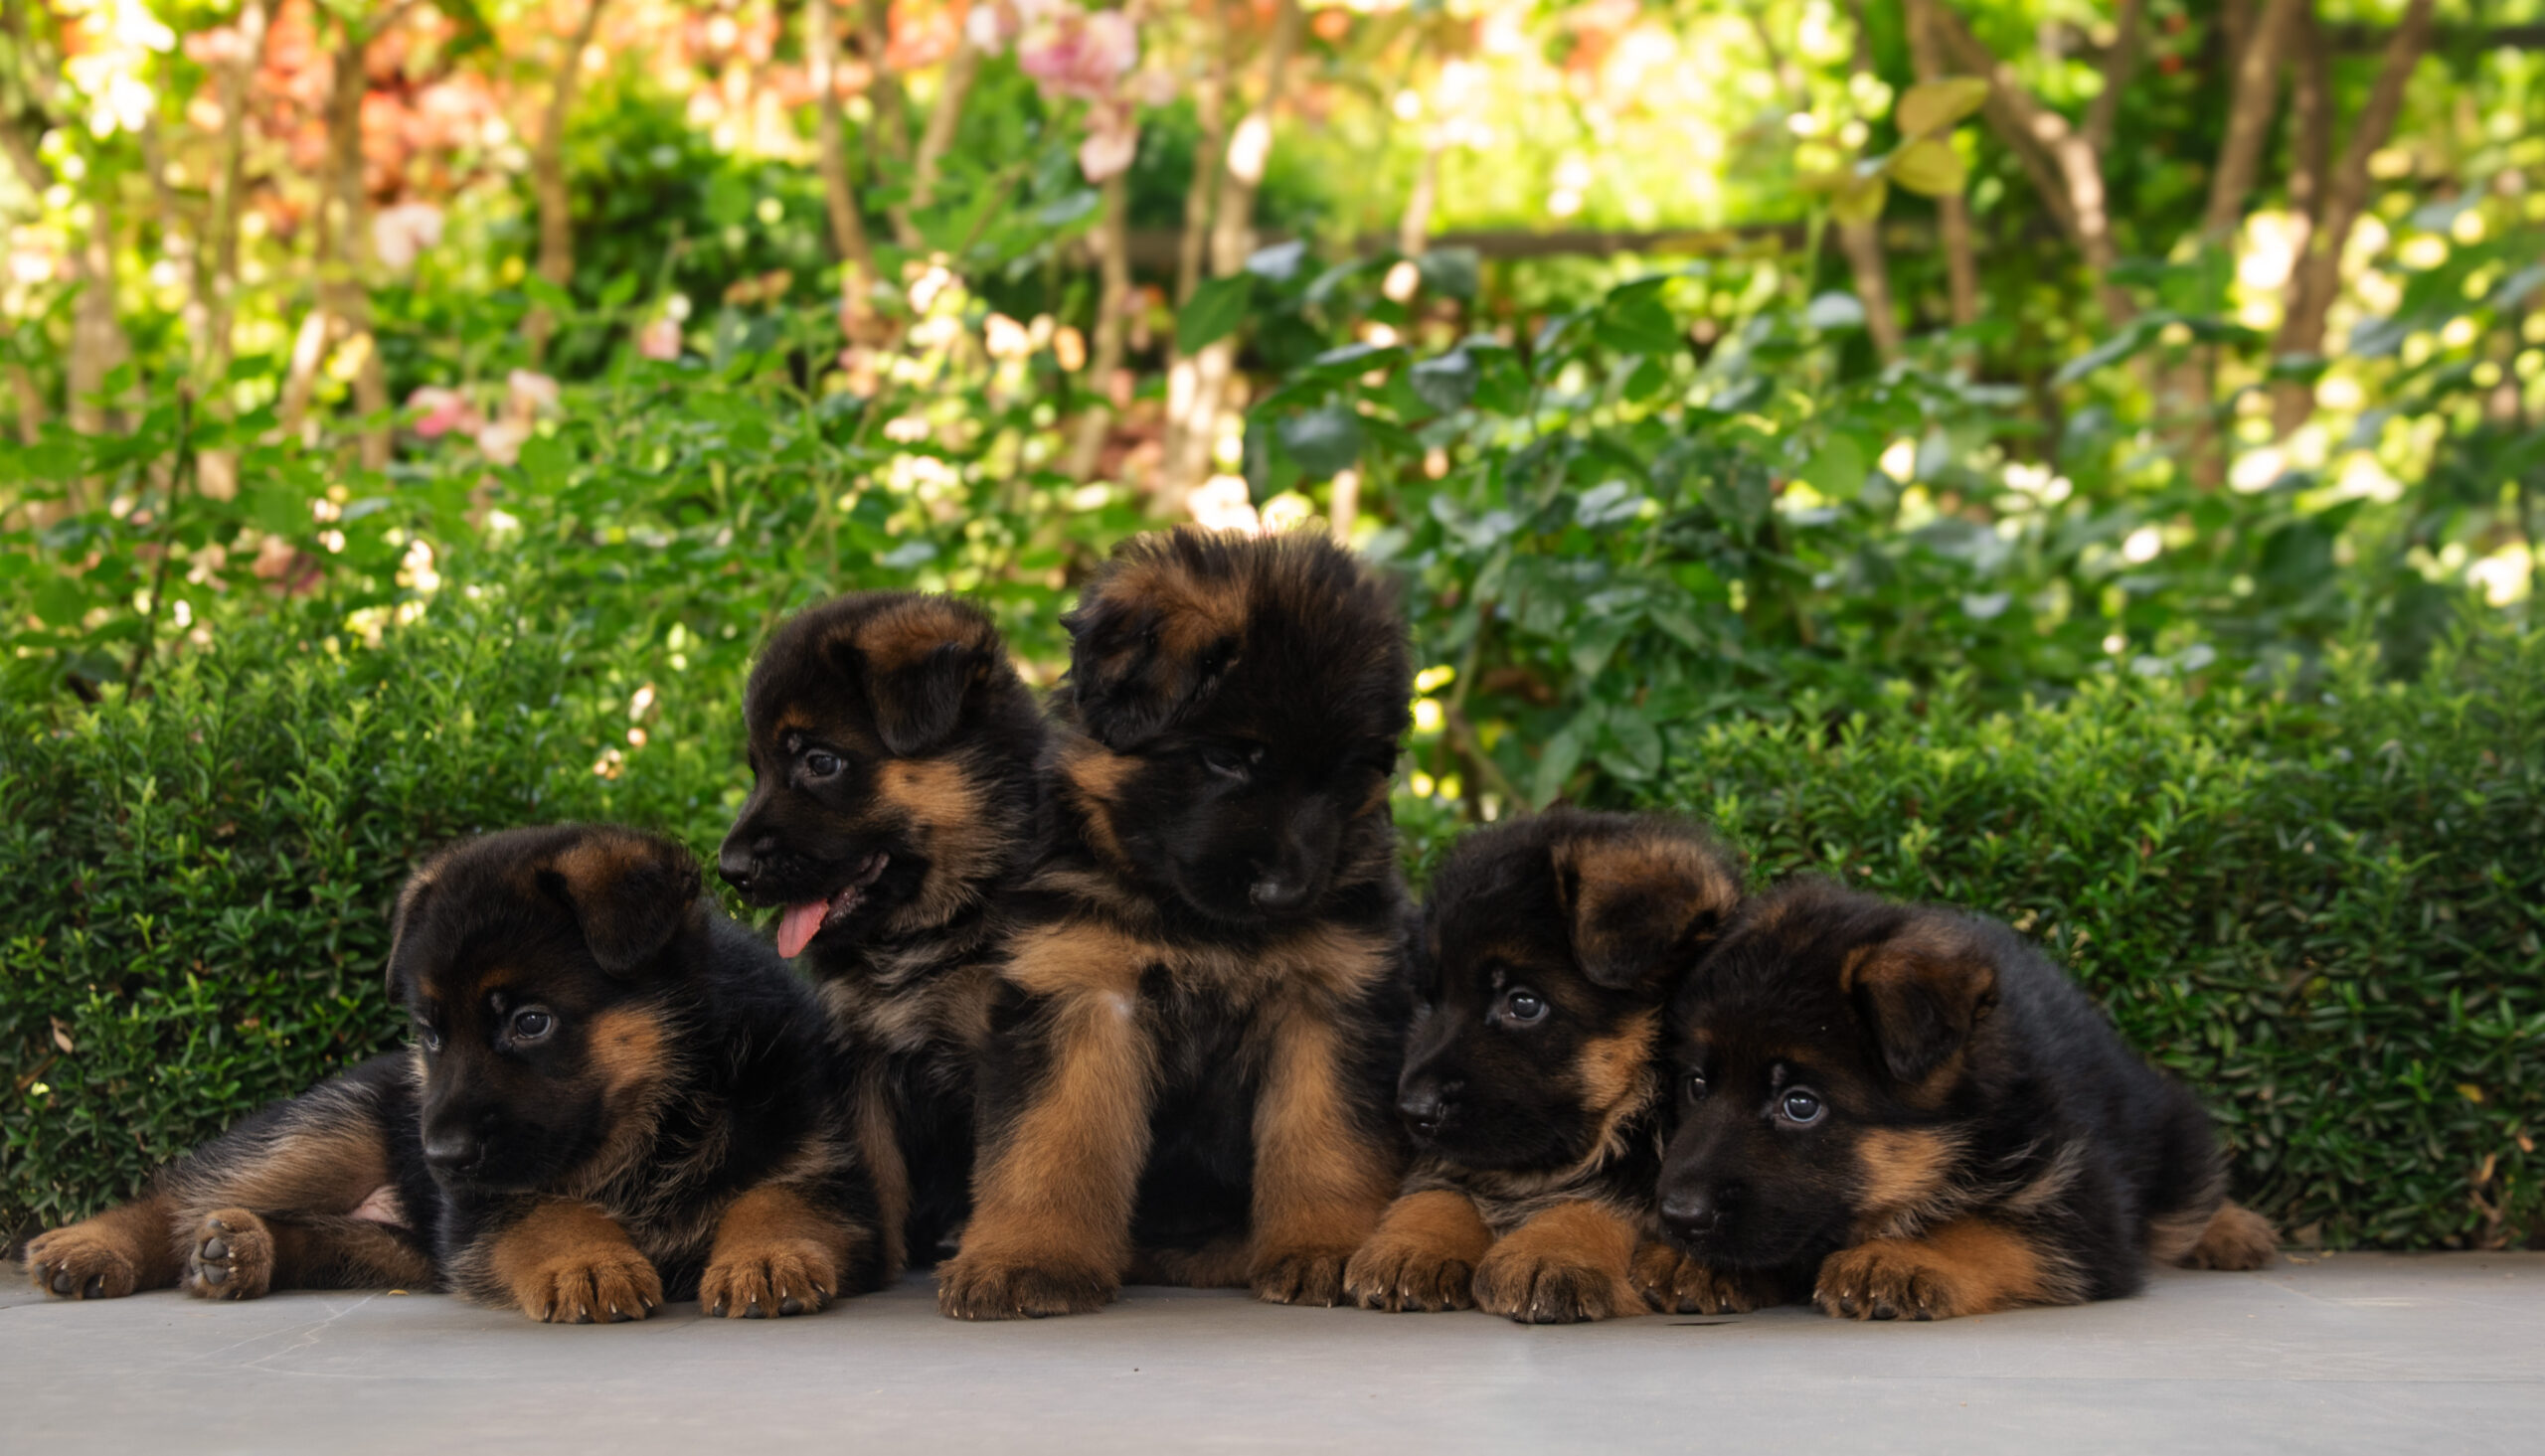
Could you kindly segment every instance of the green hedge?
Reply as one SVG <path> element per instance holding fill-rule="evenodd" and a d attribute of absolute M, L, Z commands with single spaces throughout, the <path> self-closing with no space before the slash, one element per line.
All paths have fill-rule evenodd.
<path fill-rule="evenodd" d="M 1794 724 L 1714 726 L 1692 735 L 1665 799 L 1714 819 L 1770 875 L 1812 869 L 1890 894 L 1959 903 L 2001 916 L 2053 948 L 2110 1007 L 2126 1035 L 2204 1092 L 2235 1155 L 2235 1190 L 2305 1242 L 2412 1247 L 2515 1246 L 2545 1235 L 2545 1162 L 2536 1155 L 2545 1077 L 2545 637 L 2498 634 L 2442 650 L 2418 685 L 2385 684 L 2356 662 L 2307 699 L 2222 687 L 2198 695 L 2171 681 L 2106 680 L 2059 706 L 1982 716 L 1953 695 L 1852 713 L 1832 731 L 1826 704 L 1799 703 Z"/>
<path fill-rule="evenodd" d="M 2418 686 L 2381 685 L 2363 668 L 2306 697 L 2123 678 L 2019 714 L 1979 714 L 1956 692 L 1854 709 L 1805 699 L 1786 724 L 1731 723 L 1677 730 L 1659 800 L 1711 817 L 1770 874 L 1812 867 L 1888 892 L 1955 901 L 2003 915 L 2053 945 L 2113 1007 L 2127 1033 L 2206 1090 L 2237 1153 L 2238 1191 L 2291 1229 L 2336 1245 L 2457 1246 L 2531 1242 L 2545 1223 L 2533 1142 L 2545 1073 L 2545 635 L 2492 634 L 2440 654 Z M 447 604 L 372 649 L 283 620 L 245 628 L 169 667 L 146 694 L 65 714 L 56 703 L 0 708 L 0 1232 L 72 1217 L 128 1193 L 148 1170 L 259 1104 L 395 1041 L 399 1023 L 378 1000 L 389 905 L 414 855 L 453 835 L 539 819 L 609 817 L 665 829 L 711 851 L 744 784 L 730 705 L 739 686 L 702 673 L 656 687 L 643 748 L 629 744 L 632 655 L 558 623 L 524 625 Z M 1437 805 L 1406 799 L 1411 842 L 1438 840 Z M 623 752 L 611 778 L 593 770 L 608 747 Z"/>

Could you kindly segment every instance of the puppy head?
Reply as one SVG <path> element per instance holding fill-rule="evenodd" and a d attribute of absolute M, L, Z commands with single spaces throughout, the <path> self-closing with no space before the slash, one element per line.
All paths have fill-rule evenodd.
<path fill-rule="evenodd" d="M 1977 925 L 1944 910 L 1895 904 L 1813 880 L 1782 887 L 1745 913 L 1673 1003 L 1669 1028 L 1676 1118 L 1660 1184 L 1663 1219 L 1673 1238 L 1698 1257 L 1734 1268 L 1782 1265 L 1912 1214 L 1948 1191 L 1963 1141 L 1955 1127 L 1974 1082 L 1969 1066 L 1997 996 L 1996 952 Z"/>
<path fill-rule="evenodd" d="M 1551 1171 L 1576 1165 L 1607 1145 L 1614 1130 L 1651 1100 L 1661 1010 L 1676 979 L 1695 962 L 1738 902 L 1741 881 L 1731 857 L 1696 828 L 1660 817 L 1557 811 L 1472 832 L 1459 841 L 1435 873 L 1417 970 L 1417 1010 L 1400 1086 L 1400 1113 L 1417 1139 L 1440 1158 L 1474 1168 Z"/>
<path fill-rule="evenodd" d="M 708 924 L 698 866 L 685 849 L 666 839 L 618 827 L 561 826 L 511 831 L 459 843 L 418 870 L 400 896 L 388 976 L 390 993 L 412 1016 L 423 1068 L 424 1149 L 432 1174 L 447 1186 L 514 1192 L 554 1188 L 591 1162 L 625 1126 L 640 1120 L 671 1076 L 669 1010 L 701 955 Z"/>
<path fill-rule="evenodd" d="M 1055 703 L 1069 731 L 1058 756 L 1060 791 L 1100 854 L 1213 921 L 1244 924 L 1314 917 L 1337 891 L 1392 874 L 1392 825 L 1386 796 L 1412 700 L 1410 653 L 1392 592 L 1350 553 L 1314 531 L 1267 538 L 1186 529 L 1127 542 L 1088 586 L 1066 622 L 1073 637 L 1072 671 Z"/>
<path fill-rule="evenodd" d="M 848 595 L 800 613 L 773 632 L 749 682 L 744 711 L 755 786 L 720 851 L 718 872 L 753 904 L 781 906 L 778 946 L 790 958 L 812 941 L 846 945 L 875 930 L 906 932 L 940 924 L 979 898 L 1014 854 L 1032 807 L 1032 767 L 1042 741 L 1041 720 L 986 612 L 964 601 L 898 591 Z"/>

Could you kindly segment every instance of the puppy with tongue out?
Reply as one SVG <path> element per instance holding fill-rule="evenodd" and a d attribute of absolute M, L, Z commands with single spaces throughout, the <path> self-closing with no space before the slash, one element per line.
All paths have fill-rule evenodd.
<path fill-rule="evenodd" d="M 834 1048 L 857 1062 L 868 1088 L 854 1129 L 882 1187 L 889 1226 L 905 1231 L 910 1261 L 927 1264 L 968 1211 L 973 1046 L 985 1027 L 999 904 L 1029 844 L 1044 721 L 987 614 L 966 601 L 899 591 L 840 596 L 782 623 L 765 644 L 747 687 L 745 713 L 754 787 L 719 854 L 718 871 L 750 904 L 777 908 L 775 947 L 816 979 Z"/>

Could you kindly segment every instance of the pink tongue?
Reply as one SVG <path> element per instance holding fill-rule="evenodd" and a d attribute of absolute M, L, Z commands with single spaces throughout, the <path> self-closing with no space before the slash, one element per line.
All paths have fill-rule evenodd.
<path fill-rule="evenodd" d="M 827 901 L 817 901 L 788 905 L 782 915 L 776 931 L 776 945 L 782 957 L 790 959 L 798 955 L 820 929 L 829 907 Z"/>

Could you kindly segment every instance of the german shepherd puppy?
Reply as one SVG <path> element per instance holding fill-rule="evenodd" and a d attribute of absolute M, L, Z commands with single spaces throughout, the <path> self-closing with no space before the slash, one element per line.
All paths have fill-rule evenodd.
<path fill-rule="evenodd" d="M 1044 722 L 987 613 L 965 601 L 898 592 L 849 594 L 796 615 L 771 636 L 751 676 L 744 707 L 755 787 L 719 853 L 719 873 L 753 904 L 782 907 L 776 934 L 781 954 L 808 957 L 834 1046 L 860 1077 L 854 1135 L 882 1199 L 888 1279 L 910 1262 L 932 1264 L 968 1213 L 975 1062 L 986 1035 L 1001 899 L 1022 873 L 1032 842 Z"/>
<path fill-rule="evenodd" d="M 1127 542 L 1088 585 L 1072 614 L 1073 666 L 1056 695 L 1040 856 L 1019 892 L 982 1078 L 974 1211 L 958 1254 L 940 1269 L 939 1307 L 954 1318 L 987 1319 L 1089 1312 L 1106 1303 L 1127 1273 L 1193 1284 L 1248 1284 L 1266 1300 L 1328 1305 L 1341 1298 L 1343 1268 L 1383 1212 L 1401 1172 L 1401 1138 L 1387 1114 L 1405 909 L 1387 794 L 1411 703 L 1410 651 L 1391 592 L 1349 553 L 1314 533 L 1263 538 L 1182 530 Z"/>
<path fill-rule="evenodd" d="M 2224 1200 L 2224 1168 L 2204 1111 L 2188 1090 L 2137 1057 L 2074 981 L 2003 925 L 1940 908 L 1895 903 L 1804 879 L 1753 904 L 1676 998 L 1670 1022 L 1678 1113 L 1659 1184 L 1662 1223 L 1700 1272 L 1723 1271 L 1810 1299 L 1836 1318 L 1922 1320 L 2124 1296 L 2140 1288 L 2148 1261 L 2237 1269 L 2259 1267 L 2274 1250 L 2274 1232 L 2260 1216 Z"/>
<path fill-rule="evenodd" d="M 1396 1106 L 1415 1139 L 1416 1157 L 1398 1200 L 1347 1269 L 1346 1290 L 1365 1307 L 1395 1311 L 1480 1307 L 1525 1323 L 1565 1323 L 1646 1312 L 1634 1277 L 1653 1264 L 1674 1270 L 1679 1260 L 1660 1245 L 1654 1192 L 1662 1146 L 1661 1018 L 1670 993 L 1739 902 L 1741 882 L 1734 860 L 1699 830 L 1665 818 L 1558 810 L 1468 833 L 1436 870 L 1414 973 L 1414 1015 Z"/>
<path fill-rule="evenodd" d="M 847 1143 L 830 1132 L 841 1096 L 815 1033 L 809 995 L 753 936 L 708 909 L 695 861 L 671 841 L 618 828 L 565 826 L 505 832 L 450 847 L 419 869 L 400 897 L 388 985 L 415 1021 L 413 1051 L 383 1056 L 258 1115 L 164 1171 L 143 1200 L 34 1239 L 26 1259 L 37 1284 L 60 1296 L 103 1298 L 176 1283 L 198 1297 L 244 1299 L 290 1287 L 445 1286 L 545 1322 L 625 1322 L 694 1292 L 712 1315 L 794 1315 L 875 1285 L 881 1265 L 874 1191 Z"/>

